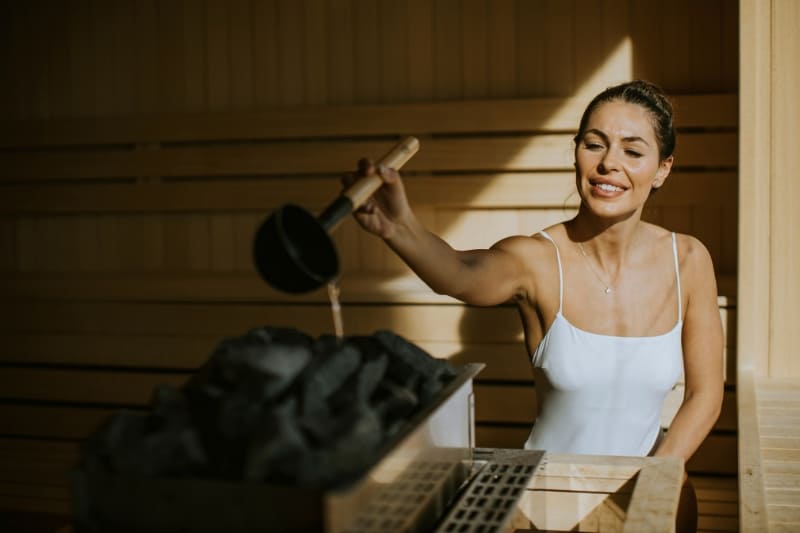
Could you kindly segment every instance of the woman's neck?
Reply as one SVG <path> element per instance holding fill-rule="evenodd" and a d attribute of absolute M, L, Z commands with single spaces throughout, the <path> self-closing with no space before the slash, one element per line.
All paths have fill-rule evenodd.
<path fill-rule="evenodd" d="M 570 240 L 580 244 L 584 251 L 595 256 L 600 264 L 610 273 L 619 269 L 632 248 L 637 242 L 643 226 L 641 219 L 637 216 L 632 216 L 622 220 L 613 221 L 594 216 L 581 209 L 576 216 L 565 224 L 566 230 Z"/>

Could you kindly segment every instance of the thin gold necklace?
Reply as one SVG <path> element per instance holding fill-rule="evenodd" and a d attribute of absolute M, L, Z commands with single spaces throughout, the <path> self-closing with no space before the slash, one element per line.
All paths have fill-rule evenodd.
<path fill-rule="evenodd" d="M 610 294 L 612 291 L 612 285 L 604 281 L 595 268 L 584 248 L 581 242 L 577 242 L 579 248 L 588 266 L 593 274 L 598 280 L 603 285 L 605 294 Z"/>

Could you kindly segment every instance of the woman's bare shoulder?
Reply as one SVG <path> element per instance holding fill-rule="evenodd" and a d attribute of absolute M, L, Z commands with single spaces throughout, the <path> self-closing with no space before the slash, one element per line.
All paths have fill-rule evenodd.
<path fill-rule="evenodd" d="M 708 266 L 711 262 L 711 258 L 710 253 L 705 245 L 698 238 L 688 234 L 676 233 L 676 240 L 680 262 L 689 266 Z"/>
<path fill-rule="evenodd" d="M 665 241 L 671 238 L 673 232 L 661 226 L 648 222 L 640 221 L 640 227 L 644 229 L 648 241 L 660 244 L 660 241 Z M 675 233 L 677 237 L 679 234 Z"/>
<path fill-rule="evenodd" d="M 696 290 L 703 292 L 709 291 L 716 292 L 716 276 L 712 257 L 706 246 L 696 237 L 686 234 L 676 233 L 676 239 L 681 277 L 691 294 Z"/>
<path fill-rule="evenodd" d="M 553 243 L 540 233 L 529 235 L 515 235 L 502 239 L 492 246 L 492 250 L 508 254 L 520 265 L 524 272 L 521 285 L 522 289 L 518 293 L 516 299 L 518 303 L 527 302 L 530 306 L 535 306 L 541 297 L 541 279 L 550 280 L 558 278 L 554 247 Z"/>
<path fill-rule="evenodd" d="M 688 264 L 698 261 L 703 261 L 710 258 L 709 252 L 703 243 L 697 238 L 691 235 L 672 231 L 657 225 L 650 223 L 644 223 L 646 230 L 651 233 L 651 240 L 663 241 L 672 239 L 674 233 L 679 259 L 681 265 Z"/>
<path fill-rule="evenodd" d="M 493 249 L 502 250 L 529 260 L 538 258 L 544 253 L 552 254 L 553 244 L 540 231 L 531 235 L 516 235 L 507 237 L 499 241 L 492 246 Z M 543 230 L 549 232 L 558 231 L 558 226 L 552 226 Z"/>

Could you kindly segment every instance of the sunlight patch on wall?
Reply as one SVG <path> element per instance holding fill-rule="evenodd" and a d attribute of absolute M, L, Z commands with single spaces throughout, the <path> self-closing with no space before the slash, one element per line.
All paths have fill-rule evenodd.
<path fill-rule="evenodd" d="M 577 89 L 575 93 L 576 98 L 581 99 L 588 103 L 593 96 L 610 86 L 630 80 L 633 76 L 633 44 L 630 37 L 626 36 L 619 43 L 599 68 L 583 83 Z"/>
<path fill-rule="evenodd" d="M 581 115 L 585 107 L 594 96 L 606 88 L 633 79 L 633 43 L 630 37 L 626 35 L 617 45 L 607 57 L 587 79 L 578 85 L 572 97 L 562 106 L 554 110 L 552 116 L 544 123 L 544 129 L 562 129 L 566 123 L 576 129 Z"/>

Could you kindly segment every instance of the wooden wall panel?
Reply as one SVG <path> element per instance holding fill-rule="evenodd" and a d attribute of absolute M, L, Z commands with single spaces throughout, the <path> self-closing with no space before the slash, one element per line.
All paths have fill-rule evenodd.
<path fill-rule="evenodd" d="M 117 178 L 117 181 L 148 178 L 180 178 L 266 176 L 275 177 L 342 175 L 351 171 L 358 159 L 366 154 L 383 154 L 391 146 L 391 142 L 333 140 L 318 142 L 292 143 L 272 142 L 227 143 L 169 146 L 158 149 L 125 150 L 91 149 L 69 152 L 42 152 L 33 157 L 27 152 L 0 154 L 0 182 L 25 183 Z M 440 173 L 566 171 L 572 167 L 573 159 L 570 134 L 539 133 L 528 135 L 513 134 L 500 136 L 441 137 L 427 140 L 423 150 L 403 168 L 406 173 Z M 736 157 L 725 148 L 736 142 L 736 133 L 701 132 L 684 134 L 680 152 L 676 154 L 684 168 L 735 169 Z"/>
<path fill-rule="evenodd" d="M 11 218 L 7 217 L 0 217 L 0 272 L 9 272 L 16 269 L 17 262 L 16 258 L 17 254 L 16 247 L 15 224 Z"/>
<path fill-rule="evenodd" d="M 662 51 L 660 60 L 664 65 L 662 82 L 665 86 L 674 87 L 678 89 L 691 86 L 691 74 L 690 70 L 692 49 L 691 40 L 692 14 L 690 8 L 691 0 L 679 0 L 674 2 L 662 2 L 662 9 L 663 16 Z"/>
<path fill-rule="evenodd" d="M 317 335 L 332 329 L 324 290 L 294 298 L 268 288 L 252 271 L 252 232 L 269 209 L 291 200 L 317 211 L 339 191 L 338 177 L 361 156 L 378 156 L 400 133 L 421 135 L 423 149 L 407 168 L 408 190 L 424 222 L 460 247 L 486 246 L 507 233 L 528 233 L 572 215 L 577 205 L 572 176 L 572 133 L 590 95 L 603 87 L 635 76 L 646 76 L 677 95 L 680 134 L 677 170 L 664 190 L 652 199 L 646 218 L 700 236 L 711 249 L 720 277 L 732 280 L 736 272 L 736 179 L 737 3 L 733 1 L 545 0 L 209 0 L 102 2 L 83 0 L 4 2 L 0 28 L 0 152 L 0 333 L 5 341 L 0 362 L 0 451 L 0 487 L 16 486 L 0 503 L 65 512 L 64 456 L 75 460 L 75 444 L 118 405 L 143 408 L 147 391 L 156 380 L 178 383 L 206 359 L 221 338 L 264 324 L 296 327 Z M 482 392 L 479 444 L 517 446 L 531 419 L 523 410 L 497 415 L 497 409 L 533 382 L 513 307 L 471 308 L 432 293 L 379 241 L 348 222 L 334 236 L 342 258 L 345 333 L 366 334 L 383 327 L 399 332 L 431 353 L 458 362 L 489 361 L 478 382 Z M 729 474 L 734 428 L 724 427 L 694 467 Z M 721 298 L 721 313 L 733 315 L 733 300 Z M 63 491 L 47 504 L 46 488 Z M 32 483 L 21 488 L 20 478 L 33 472 Z M 31 453 L 19 469 L 12 458 Z M 735 281 L 722 294 L 735 296 Z"/>
<path fill-rule="evenodd" d="M 740 41 L 739 37 L 740 33 L 739 19 L 740 13 L 740 2 L 723 2 L 721 6 L 722 12 L 722 43 L 721 47 L 722 57 L 722 83 L 728 86 L 729 84 L 739 86 L 740 78 L 739 59 L 739 54 L 730 53 L 730 51 L 736 50 L 740 50 Z"/>
<path fill-rule="evenodd" d="M 796 229 L 800 224 L 797 202 L 800 197 L 800 186 L 794 177 L 800 173 L 800 152 L 793 147 L 791 141 L 800 119 L 800 106 L 796 97 L 800 76 L 800 37 L 797 30 L 800 19 L 800 3 L 780 0 L 773 3 L 772 22 L 772 77 L 771 118 L 770 213 L 770 280 L 771 330 L 767 376 L 800 378 L 800 364 L 796 352 L 800 339 L 797 323 L 800 319 L 800 244 Z"/>
<path fill-rule="evenodd" d="M 518 38 L 515 23 L 517 12 L 514 0 L 496 0 L 490 4 L 487 14 L 488 34 L 488 89 L 490 98 L 508 98 L 516 95 L 517 79 L 518 75 L 516 67 L 519 53 L 517 46 Z"/>
<path fill-rule="evenodd" d="M 795 491 L 787 492 L 786 488 L 797 486 L 799 462 L 796 411 L 800 386 L 800 366 L 795 355 L 798 338 L 796 323 L 800 314 L 798 272 L 800 253 L 795 229 L 798 219 L 796 205 L 800 190 L 789 176 L 800 169 L 800 159 L 796 150 L 789 147 L 788 135 L 793 136 L 800 114 L 795 95 L 799 78 L 800 41 L 797 36 L 800 11 L 795 1 L 741 1 L 741 123 L 740 164 L 742 169 L 740 213 L 741 236 L 740 265 L 742 311 L 739 323 L 739 424 L 742 429 L 739 454 L 742 529 L 749 531 L 776 531 L 797 529 L 800 514 Z"/>
<path fill-rule="evenodd" d="M 398 102 L 507 97 L 567 96 L 585 90 L 586 94 L 625 78 L 642 75 L 678 93 L 735 91 L 737 86 L 737 2 L 718 0 L 700 3 L 620 0 L 593 2 L 550 0 L 410 0 L 403 2 L 360 0 L 251 0 L 194 2 L 170 0 L 98 3 L 81 0 L 40 0 L 9 4 L 5 14 L 4 96 L 0 101 L 0 117 L 102 116 L 165 111 L 259 109 L 289 105 Z M 615 62 L 605 64 L 610 53 L 624 49 Z"/>
<path fill-rule="evenodd" d="M 248 0 L 227 1 L 230 30 L 228 41 L 230 60 L 230 100 L 232 109 L 252 109 L 255 103 L 253 58 L 255 50 L 252 19 L 253 15 L 253 4 Z M 311 26 L 311 35 L 322 33 L 316 17 Z M 312 79 L 311 87 L 320 87 L 323 93 L 325 89 L 324 80 Z M 309 99 L 310 103 L 316 103 L 317 98 L 315 94 Z M 319 55 L 318 46 L 313 49 Z"/>
<path fill-rule="evenodd" d="M 255 229 L 265 215 L 265 210 L 249 210 L 161 214 L 79 214 L 44 218 L 7 220 L 3 241 L 8 251 L 5 257 L 8 267 L 19 272 L 79 272 L 124 271 L 133 272 L 157 270 L 179 272 L 183 270 L 234 273 L 252 272 L 251 244 Z M 430 212 L 430 229 L 439 233 L 454 246 L 460 248 L 487 247 L 508 234 L 529 234 L 574 214 L 576 207 L 572 201 L 563 204 L 530 209 L 496 206 L 482 210 L 459 207 L 419 208 L 420 215 Z M 333 235 L 344 251 L 354 247 L 358 255 L 342 253 L 346 272 L 385 272 L 391 253 L 379 240 L 357 229 L 354 223 L 348 221 Z M 693 212 L 709 213 L 680 205 L 651 209 L 648 218 L 676 231 L 693 231 Z M 720 257 L 721 230 L 717 229 L 715 234 L 699 233 L 714 257 Z M 699 218 L 712 229 L 717 227 L 719 218 Z M 727 275 L 733 270 L 718 268 L 720 274 Z M 15 227 L 18 238 L 13 238 Z"/>
<path fill-rule="evenodd" d="M 371 43 L 381 52 L 376 63 L 370 66 L 379 74 L 381 92 L 379 101 L 389 103 L 401 102 L 407 98 L 409 73 L 412 66 L 409 55 L 413 49 L 408 41 L 408 28 L 409 20 L 407 3 L 389 0 L 379 0 L 378 5 L 378 21 L 376 25 L 379 29 L 378 41 Z M 335 71 L 328 76 L 332 78 L 339 76 Z M 323 93 L 319 103 L 325 103 L 325 97 Z"/>

